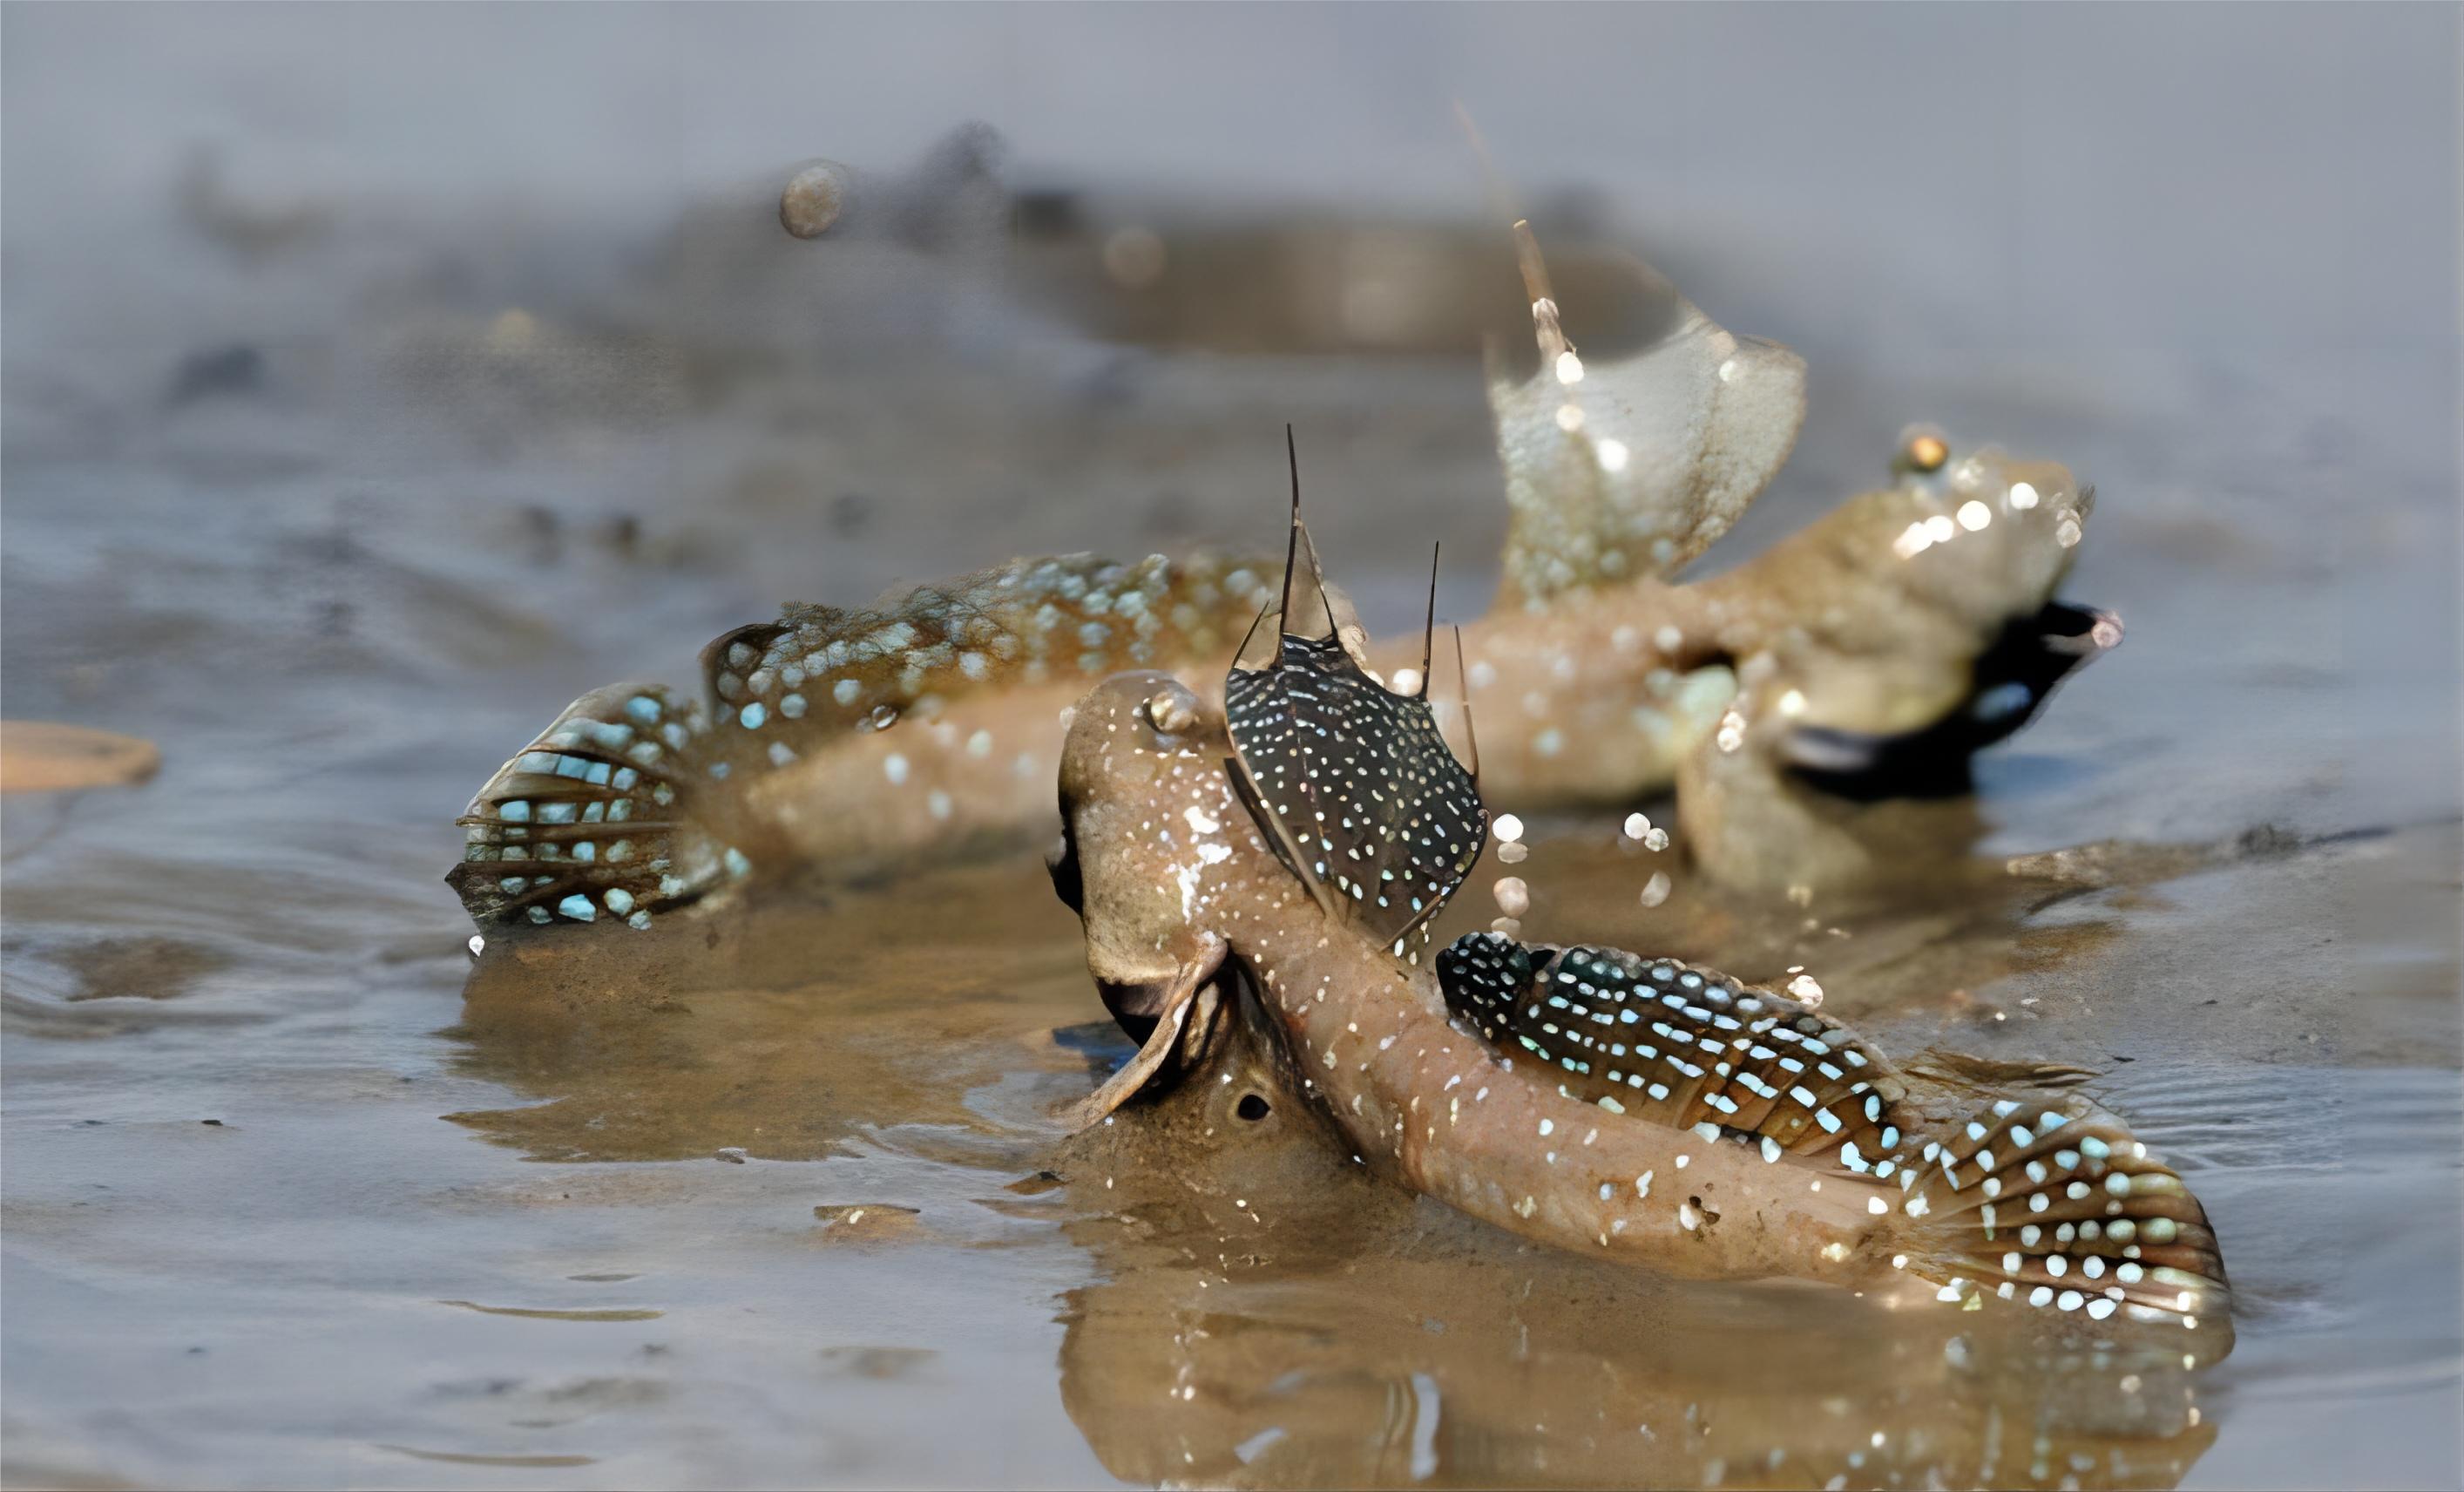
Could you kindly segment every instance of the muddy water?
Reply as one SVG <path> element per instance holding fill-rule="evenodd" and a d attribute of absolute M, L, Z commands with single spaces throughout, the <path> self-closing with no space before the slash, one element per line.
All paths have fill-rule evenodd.
<path fill-rule="evenodd" d="M 1530 1247 L 1367 1182 L 1255 1047 L 1234 1044 L 1182 1091 L 1073 1140 L 1046 1117 L 1128 1055 L 1087 989 L 1075 929 L 1029 855 L 853 884 L 821 874 L 699 918 L 465 951 L 449 818 L 486 772 L 575 692 L 621 676 L 684 677 L 702 639 L 789 596 L 844 598 L 1020 553 L 1105 543 L 1127 553 L 1272 529 L 1282 419 L 1301 421 L 1329 555 L 1382 628 L 1413 616 L 1413 556 L 1442 536 L 1463 611 L 1485 594 L 1502 517 L 1469 355 L 1103 344 L 931 256 L 874 242 L 820 262 L 708 206 L 611 234 L 606 212 L 528 222 L 421 227 L 345 205 L 297 247 L 232 249 L 231 212 L 192 209 L 99 278 L 81 239 L 10 223 L 3 706 L 154 740 L 163 769 L 143 787 L 4 800 L 5 1471 L 12 1483 L 473 1486 L 1209 1483 L 2402 1485 L 2457 1481 L 2459 1090 L 2453 448 L 2423 434 L 2454 372 L 2436 346 L 2316 369 L 2131 349 L 2017 387 L 1939 378 L 1851 335 L 1797 466 L 1734 541 L 1750 546 L 1865 479 L 1910 413 L 2062 455 L 2104 490 L 2073 593 L 2123 612 L 2131 640 L 1981 768 L 1979 800 L 1884 810 L 1904 874 L 1804 903 L 1725 897 L 1596 816 L 1533 822 L 1527 934 L 1664 950 L 1768 980 L 1801 966 L 1889 1048 L 2076 1061 L 2197 1188 L 2222 1236 L 2242 1312 L 2234 1355 L 2194 1371 L 2133 1340 L 2080 1353 L 2000 1317 L 1902 1312 L 1792 1286 L 1683 1286 Z M 1737 325 L 1788 332 L 1784 289 Z M 1452 916 L 1480 925 L 1493 861 Z"/>

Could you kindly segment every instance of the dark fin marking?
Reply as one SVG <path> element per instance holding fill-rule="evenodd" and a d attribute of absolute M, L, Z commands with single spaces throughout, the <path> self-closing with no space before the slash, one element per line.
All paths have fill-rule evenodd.
<path fill-rule="evenodd" d="M 1423 656 L 1417 693 L 1422 699 L 1428 698 L 1433 654 L 1435 598 L 1438 582 L 1441 542 L 1433 542 L 1432 566 L 1424 622 Z"/>
<path fill-rule="evenodd" d="M 1476 791 L 1480 775 L 1480 760 L 1470 702 L 1467 672 L 1464 666 L 1460 625 L 1453 628 L 1460 691 L 1468 757 L 1468 770 Z"/>
<path fill-rule="evenodd" d="M 1874 1186 L 1876 1207 L 1907 1240 L 1893 1261 L 1939 1286 L 1939 1299 L 1967 1305 L 1988 1294 L 2058 1311 L 2183 1325 L 2228 1321 L 2229 1290 L 2214 1235 L 2196 1198 L 2118 1119 L 2080 1095 L 2042 1091 L 2077 1082 L 2076 1068 L 2002 1066 L 2027 1082 L 2009 1097 L 1979 1101 L 1972 1079 L 1988 1071 L 1922 1058 L 1900 1069 L 1848 1030 L 1788 997 L 1670 959 L 1647 960 L 1621 951 L 1523 946 L 1492 932 L 1462 937 L 1436 959 L 1440 984 L 1452 1013 L 1503 1054 L 1545 1063 L 1566 1092 L 1628 1117 L 1754 1144 L 1774 1164 L 1784 1157 Z"/>
<path fill-rule="evenodd" d="M 1291 507 L 1286 568 L 1278 612 L 1279 628 L 1286 634 L 1295 633 L 1290 609 L 1290 594 L 1299 553 L 1307 551 L 1312 579 L 1322 604 L 1330 636 L 1340 632 L 1325 579 L 1321 561 L 1302 517 L 1296 449 L 1292 426 L 1287 422 L 1287 459 L 1289 463 Z"/>
<path fill-rule="evenodd" d="M 660 686 L 618 685 L 585 694 L 494 775 L 458 819 L 467 838 L 463 860 L 447 876 L 473 919 L 483 924 L 615 922 L 647 927 L 653 912 L 695 899 L 745 862 L 713 837 L 693 819 L 693 767 L 710 744 L 709 717 L 698 704 L 681 704 Z"/>
<path fill-rule="evenodd" d="M 1969 757 L 2027 725 L 2068 677 L 2120 644 L 2123 625 L 2113 613 L 2055 601 L 2029 617 L 2014 619 L 1974 662 L 1969 690 L 1959 704 L 1936 722 L 1910 732 L 1884 735 L 1808 725 L 1788 732 L 1782 754 L 1793 775 L 1834 795 L 1859 801 L 1955 795 L 1970 789 Z"/>
<path fill-rule="evenodd" d="M 1299 880 L 1328 918 L 1340 919 L 1344 914 L 1336 902 L 1334 889 L 1309 868 L 1312 862 L 1283 815 L 1270 811 L 1239 755 L 1237 738 L 1235 755 L 1224 762 L 1227 777 L 1240 800 L 1264 831 L 1272 851 L 1289 873 Z M 1244 686 L 1242 680 L 1266 678 L 1266 671 L 1248 672 L 1237 669 L 1226 678 L 1226 716 L 1236 708 L 1236 693 L 1250 695 L 1253 707 L 1265 708 L 1263 686 L 1254 691 Z"/>
<path fill-rule="evenodd" d="M 1290 469 L 1290 511 L 1287 556 L 1277 612 L 1280 632 L 1292 632 L 1290 597 L 1298 554 L 1304 532 L 1297 467 L 1296 444 L 1292 426 L 1287 422 L 1287 457 Z"/>

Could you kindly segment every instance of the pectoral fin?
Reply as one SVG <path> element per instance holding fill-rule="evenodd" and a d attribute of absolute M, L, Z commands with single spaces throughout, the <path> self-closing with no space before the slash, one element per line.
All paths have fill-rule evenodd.
<path fill-rule="evenodd" d="M 1137 1054 L 1094 1091 L 1061 1112 L 1062 1120 L 1073 1133 L 1104 1120 L 1162 1073 L 1188 1042 L 1186 1058 L 1193 1062 L 1201 1053 L 1211 1032 L 1220 1005 L 1211 981 L 1220 964 L 1196 961 L 1182 964 L 1176 973 L 1154 1026 Z"/>

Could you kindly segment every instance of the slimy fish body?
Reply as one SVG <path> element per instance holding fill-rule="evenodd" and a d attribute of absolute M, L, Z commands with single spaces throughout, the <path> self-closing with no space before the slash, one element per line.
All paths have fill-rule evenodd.
<path fill-rule="evenodd" d="M 1221 980 L 1244 982 L 1312 1097 L 1368 1164 L 1414 1189 L 1520 1235 L 1703 1279 L 1791 1275 L 1869 1290 L 1919 1292 L 1961 1310 L 2006 1306 L 2196 1332 L 2194 1354 L 2212 1355 L 2230 1342 L 2229 1293 L 2213 1233 L 2190 1192 L 2117 1118 L 2063 1088 L 2076 1071 L 2049 1068 L 2030 1082 L 1988 1088 L 1949 1060 L 1904 1067 L 1796 1000 L 1679 962 L 1608 950 L 1526 946 L 1490 933 L 1463 938 L 1431 961 L 1358 897 L 1339 893 L 1362 873 L 1312 854 L 1341 843 L 1295 825 L 1356 823 L 1353 863 L 1408 868 L 1436 910 L 1467 872 L 1486 813 L 1460 794 L 1470 774 L 1402 739 L 1320 729 L 1327 706 L 1368 676 L 1350 649 L 1287 636 L 1262 678 L 1235 681 L 1230 723 L 1170 677 L 1141 672 L 1106 680 L 1076 709 L 1061 765 L 1066 834 L 1054 860 L 1056 885 L 1085 923 L 1090 969 L 1109 1006 L 1144 1043 L 1140 1055 L 1086 1102 L 1081 1118 L 1102 1115 L 1204 1047 L 1209 1023 L 1249 1003 L 1222 997 Z M 1419 695 L 1395 695 L 1375 714 L 1345 707 L 1353 722 L 1430 712 Z"/>
<path fill-rule="evenodd" d="M 1266 566 L 1215 559 L 1125 565 L 1082 555 L 1012 563 L 857 611 L 793 607 L 777 623 L 735 629 L 703 650 L 704 689 L 698 699 L 653 685 L 616 685 L 583 697 L 496 773 L 464 813 L 465 858 L 450 877 L 476 921 L 547 925 L 609 920 L 646 925 L 652 913 L 766 868 L 893 856 L 973 835 L 1011 833 L 1048 813 L 1063 715 L 1090 680 L 1120 667 L 1214 662 L 1227 656 L 1266 597 Z"/>
<path fill-rule="evenodd" d="M 1769 841 L 1805 837 L 1803 797 L 1853 792 L 1859 783 L 1957 776 L 1968 752 L 2024 723 L 2059 677 L 2103 644 L 2049 651 L 2027 640 L 2095 616 L 2052 603 L 2088 508 L 2065 469 L 1980 452 L 1957 458 L 1936 435 L 1895 487 L 1864 495 L 1724 576 L 1678 585 L 1672 573 L 1718 538 L 1785 461 L 1802 413 L 1802 363 L 1782 347 L 1732 337 L 1652 277 L 1671 306 L 1662 337 L 1629 358 L 1580 365 L 1525 233 L 1542 370 L 1490 388 L 1512 522 L 1497 605 L 1462 632 L 1463 686 L 1490 724 L 1486 785 L 1515 807 L 1630 802 L 1678 782 L 1688 838 L 1710 873 L 1748 882 L 1771 880 Z M 482 925 L 633 924 L 736 880 L 813 864 L 873 866 L 967 845 L 1019 841 L 1050 821 L 1049 782 L 1067 710 L 1089 683 L 1118 668 L 1167 668 L 1210 704 L 1242 635 L 1271 603 L 1268 564 L 1204 558 L 1123 564 L 1082 555 L 1017 562 L 851 611 L 807 606 L 723 635 L 704 650 L 698 695 L 622 685 L 584 695 L 496 772 L 463 813 L 464 858 L 449 877 Z M 1425 657 L 1408 644 L 1361 654 L 1374 678 L 1427 688 Z M 1830 857 L 1844 876 L 1866 868 L 1850 848 Z"/>

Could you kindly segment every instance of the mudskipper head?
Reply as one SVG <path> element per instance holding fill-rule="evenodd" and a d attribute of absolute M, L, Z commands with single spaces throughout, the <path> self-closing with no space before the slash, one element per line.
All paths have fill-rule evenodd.
<path fill-rule="evenodd" d="M 1846 797 L 1933 795 L 1965 791 L 1969 756 L 2023 726 L 2067 676 L 2120 643 L 2122 623 L 2108 612 L 2057 600 L 2096 496 L 2058 462 L 2016 459 L 1991 446 L 1964 451 L 1932 426 L 1913 426 L 1903 434 L 1893 464 L 1894 486 L 1859 497 L 1839 511 L 1826 546 L 1843 571 L 1824 602 L 1843 614 L 1864 617 L 1863 631 L 1766 684 L 1787 717 L 1783 755 L 1794 771 L 1835 794 Z M 1874 638 L 1898 638 L 1911 617 L 1942 635 L 1945 644 L 1923 656 L 1896 640 L 1877 653 Z"/>
<path fill-rule="evenodd" d="M 1116 1019 L 1141 1039 L 1182 988 L 1211 977 L 1224 951 L 1220 906 L 1236 880 L 1272 865 L 1253 825 L 1233 796 L 1221 767 L 1229 750 L 1221 715 L 1170 674 L 1142 671 L 1111 676 L 1074 706 L 1062 756 L 1059 791 L 1065 830 L 1049 859 L 1056 889 L 1085 924 L 1089 968 Z"/>
<path fill-rule="evenodd" d="M 1322 916 L 1366 941 L 1418 963 L 1429 923 L 1467 874 L 1485 843 L 1487 819 L 1471 774 L 1449 748 L 1429 702 L 1426 657 L 1410 692 L 1395 690 L 1368 668 L 1360 641 L 1336 613 L 1299 516 L 1296 479 L 1289 553 L 1271 651 L 1261 663 L 1234 662 L 1220 713 L 1173 677 L 1146 671 L 1109 678 L 1075 707 L 1064 751 L 1059 791 L 1066 830 L 1050 859 L 1056 889 L 1085 924 L 1090 970 L 1117 1020 L 1149 1047 L 1139 1060 L 1159 1071 L 1205 990 L 1246 932 Z M 1323 618 L 1323 634 L 1299 630 L 1311 615 Z"/>
<path fill-rule="evenodd" d="M 2030 612 L 2046 600 L 2068 572 L 2094 504 L 2094 488 L 2080 485 L 2060 462 L 2018 459 L 1991 445 L 1964 451 L 1932 426 L 1913 426 L 1903 433 L 1893 464 L 1896 485 L 1871 498 L 1873 531 L 1903 565 L 1899 583 L 1954 614 L 1997 623 L 2016 606 Z"/>

